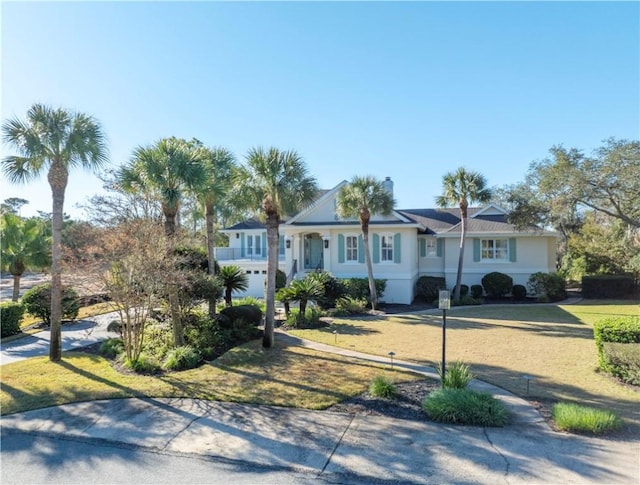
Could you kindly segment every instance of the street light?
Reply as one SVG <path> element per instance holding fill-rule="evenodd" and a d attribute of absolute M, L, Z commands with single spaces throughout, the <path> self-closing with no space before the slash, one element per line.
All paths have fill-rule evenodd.
<path fill-rule="evenodd" d="M 450 292 L 447 290 L 439 290 L 439 309 L 443 310 L 442 340 L 442 358 L 441 377 L 444 384 L 444 379 L 446 372 L 446 359 L 445 361 L 446 353 L 446 312 L 450 307 Z"/>

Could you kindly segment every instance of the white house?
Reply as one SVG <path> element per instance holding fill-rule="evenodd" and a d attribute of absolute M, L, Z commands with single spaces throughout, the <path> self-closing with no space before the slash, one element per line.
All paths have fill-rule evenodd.
<path fill-rule="evenodd" d="M 374 276 L 388 281 L 381 302 L 409 304 L 414 300 L 416 279 L 424 275 L 445 277 L 449 288 L 455 285 L 459 252 L 461 223 L 458 209 L 424 209 L 394 210 L 390 216 L 372 215 L 369 232 Z M 339 189 L 348 182 L 343 181 L 331 190 L 326 191 L 310 206 L 280 225 L 279 266 L 290 278 L 301 278 L 310 272 L 324 270 L 339 278 L 367 276 L 360 225 L 358 221 L 341 219 L 336 212 L 336 200 Z M 537 272 L 554 272 L 556 265 L 556 233 L 533 227 L 518 231 L 506 220 L 506 212 L 495 204 L 480 208 L 470 208 L 467 229 L 462 282 L 467 285 L 480 284 L 484 274 L 496 271 L 510 275 L 515 284 L 526 284 L 531 274 Z M 263 297 L 266 272 L 266 229 L 264 224 L 252 219 L 221 230 L 229 236 L 229 248 L 216 248 L 216 258 L 221 266 L 233 264 L 246 269 L 250 283 L 247 295 Z M 389 191 L 393 192 L 393 182 L 387 177 L 384 183 Z"/>

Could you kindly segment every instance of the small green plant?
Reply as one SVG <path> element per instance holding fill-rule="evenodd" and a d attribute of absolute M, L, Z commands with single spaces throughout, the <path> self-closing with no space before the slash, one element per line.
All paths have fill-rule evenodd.
<path fill-rule="evenodd" d="M 387 378 L 383 376 L 377 376 L 372 381 L 369 388 L 369 392 L 372 396 L 376 397 L 387 398 L 391 398 L 397 395 L 397 390 L 395 386 L 392 381 Z"/>
<path fill-rule="evenodd" d="M 367 301 L 363 299 L 356 299 L 348 296 L 340 298 L 336 301 L 336 309 L 344 314 L 349 315 L 365 313 L 367 309 Z"/>
<path fill-rule="evenodd" d="M 7 302 L 0 304 L 0 321 L 1 337 L 3 338 L 20 333 L 20 323 L 22 320 L 24 312 L 24 308 L 22 304 L 17 302 Z"/>
<path fill-rule="evenodd" d="M 456 424 L 498 427 L 504 426 L 508 421 L 508 414 L 503 404 L 498 400 L 489 394 L 477 392 L 469 389 L 440 389 L 429 394 L 422 404 L 423 410 L 427 412 L 432 419 L 437 422 Z"/>
<path fill-rule="evenodd" d="M 158 360 L 154 357 L 142 352 L 136 360 L 132 360 L 124 358 L 123 361 L 123 365 L 127 368 L 132 370 L 137 373 L 144 374 L 153 374 L 157 373 L 162 369 L 161 365 Z M 121 356 L 125 356 L 122 353 Z"/>
<path fill-rule="evenodd" d="M 35 286 L 25 292 L 22 298 L 22 302 L 27 312 L 36 317 L 40 318 L 48 325 L 50 325 L 51 303 L 51 283 L 44 284 Z M 68 287 L 63 287 L 62 292 L 62 319 L 75 320 L 78 314 L 80 306 L 79 294 L 72 288 Z"/>
<path fill-rule="evenodd" d="M 101 345 L 99 350 L 100 354 L 108 358 L 115 358 L 124 352 L 124 344 L 121 338 L 111 338 L 104 341 Z"/>
<path fill-rule="evenodd" d="M 200 353 L 188 345 L 171 349 L 167 354 L 162 367 L 166 370 L 184 370 L 194 368 L 200 363 L 201 357 Z"/>
<path fill-rule="evenodd" d="M 456 361 L 447 368 L 444 377 L 442 374 L 442 365 L 439 366 L 438 371 L 442 381 L 443 388 L 452 389 L 462 389 L 466 388 L 468 384 L 474 377 L 468 365 L 460 361 Z"/>
<path fill-rule="evenodd" d="M 572 403 L 556 403 L 552 409 L 552 415 L 556 424 L 561 430 L 573 432 L 582 432 L 596 434 L 606 433 L 621 428 L 621 422 L 618 416 L 611 411 L 582 406 Z"/>
<path fill-rule="evenodd" d="M 170 325 L 155 323 L 157 324 L 148 324 L 145 328 L 144 333 L 143 352 L 148 356 L 152 356 L 158 361 L 162 361 L 167 353 L 173 346 L 173 337 L 172 330 Z"/>

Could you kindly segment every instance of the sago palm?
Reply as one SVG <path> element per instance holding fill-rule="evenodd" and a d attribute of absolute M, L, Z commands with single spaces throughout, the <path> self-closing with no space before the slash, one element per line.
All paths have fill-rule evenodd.
<path fill-rule="evenodd" d="M 232 306 L 232 292 L 239 292 L 247 290 L 248 286 L 248 278 L 245 270 L 237 266 L 232 265 L 230 266 L 224 266 L 220 268 L 219 275 L 223 287 L 225 291 L 225 302 L 227 306 Z"/>
<path fill-rule="evenodd" d="M 448 172 L 443 178 L 443 194 L 436 197 L 436 204 L 440 207 L 449 207 L 457 205 L 460 209 L 461 223 L 461 228 L 460 247 L 456 281 L 456 285 L 454 291 L 453 300 L 457 302 L 460 300 L 460 290 L 462 275 L 468 212 L 469 203 L 486 203 L 491 199 L 492 193 L 487 184 L 485 177 L 478 172 L 467 170 L 463 167 L 459 167 L 455 172 Z"/>
<path fill-rule="evenodd" d="M 337 198 L 337 206 L 338 214 L 344 218 L 351 218 L 359 220 L 362 234 L 371 300 L 372 309 L 377 309 L 377 294 L 373 272 L 372 260 L 369 245 L 369 226 L 372 215 L 377 214 L 386 216 L 392 213 L 395 202 L 392 195 L 384 186 L 382 182 L 371 176 L 355 176 L 350 182 L 342 187 Z"/>
<path fill-rule="evenodd" d="M 300 155 L 294 151 L 282 151 L 272 147 L 267 150 L 260 148 L 251 148 L 246 157 L 246 165 L 239 169 L 236 181 L 236 189 L 241 192 L 241 199 L 245 208 L 259 214 L 266 221 L 267 239 L 267 271 L 265 324 L 263 348 L 273 347 L 274 331 L 276 272 L 278 268 L 279 234 L 279 225 L 283 216 L 295 214 L 314 200 L 318 191 L 316 179 L 309 175 L 305 164 Z"/>
<path fill-rule="evenodd" d="M 103 129 L 97 120 L 87 114 L 70 112 L 63 109 L 57 109 L 41 104 L 35 104 L 28 110 L 26 120 L 14 118 L 3 123 L 2 128 L 4 142 L 14 147 L 18 153 L 2 159 L 3 171 L 9 181 L 13 183 L 23 183 L 31 181 L 46 172 L 52 195 L 52 206 L 51 323 L 50 361 L 61 361 L 62 273 L 62 232 L 64 199 L 70 170 L 77 167 L 96 170 L 104 166 L 109 158 Z"/>

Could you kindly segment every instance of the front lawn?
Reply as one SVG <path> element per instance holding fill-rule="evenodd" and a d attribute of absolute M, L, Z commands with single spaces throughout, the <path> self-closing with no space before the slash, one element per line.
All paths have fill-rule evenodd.
<path fill-rule="evenodd" d="M 597 372 L 597 355 L 593 337 L 592 326 L 595 321 L 611 315 L 640 315 L 640 306 L 629 302 L 597 301 L 587 301 L 574 305 L 503 305 L 460 307 L 450 310 L 447 319 L 447 362 L 461 360 L 470 365 L 472 371 L 478 378 L 509 390 L 526 398 L 526 381 L 523 376 L 531 376 L 529 398 L 553 401 L 573 401 L 584 405 L 613 410 L 621 415 L 628 423 L 632 421 L 640 428 L 640 393 L 637 388 L 620 385 L 608 376 Z M 396 359 L 420 362 L 436 367 L 441 358 L 442 346 L 442 314 L 438 313 L 429 315 L 414 315 L 337 319 L 330 327 L 311 330 L 295 330 L 290 332 L 301 337 L 362 352 L 385 356 L 393 350 Z"/>

